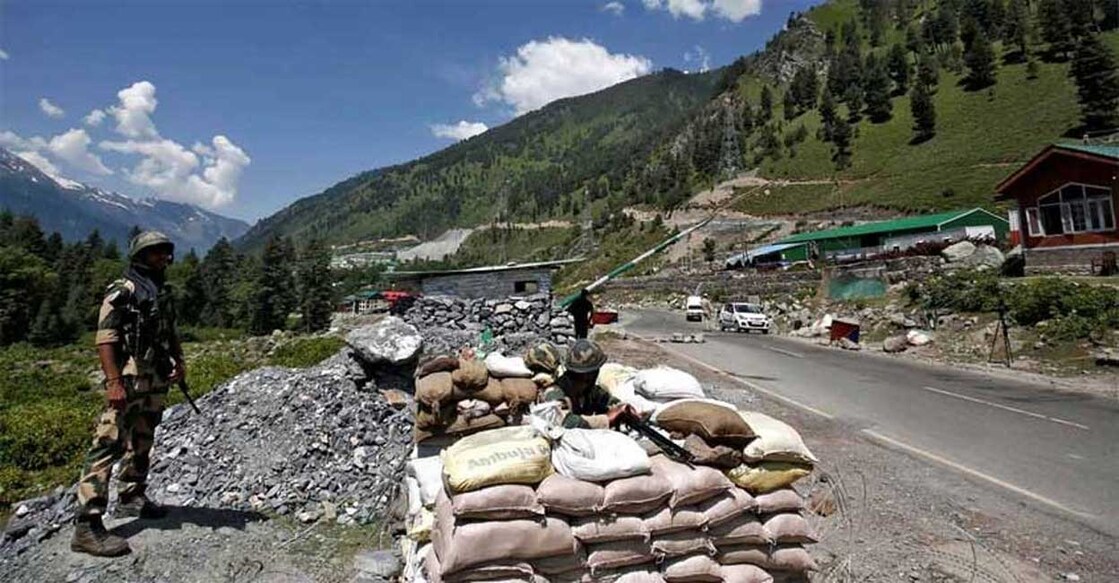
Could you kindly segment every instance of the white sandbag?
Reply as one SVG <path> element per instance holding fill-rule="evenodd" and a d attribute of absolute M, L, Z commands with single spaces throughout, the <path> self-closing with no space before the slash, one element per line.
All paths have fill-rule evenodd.
<path fill-rule="evenodd" d="M 416 458 L 407 463 L 407 474 L 415 478 L 419 487 L 421 501 L 423 506 L 429 508 L 433 507 L 439 494 L 443 489 L 442 475 L 443 471 L 443 465 L 439 455 L 422 458 Z"/>
<path fill-rule="evenodd" d="M 632 438 L 616 431 L 601 429 L 567 429 L 553 446 L 552 455 L 552 463 L 559 474 L 579 480 L 594 482 L 603 482 L 648 473 L 650 469 L 650 460 L 644 449 Z"/>
<path fill-rule="evenodd" d="M 490 375 L 500 378 L 532 378 L 534 374 L 526 365 L 523 358 L 518 356 L 514 356 L 508 357 L 498 352 L 493 352 L 486 356 L 484 363 Z"/>
<path fill-rule="evenodd" d="M 651 414 L 657 411 L 661 405 L 654 401 L 650 400 L 639 394 L 637 394 L 635 384 L 636 380 L 633 376 L 616 383 L 611 389 L 607 389 L 612 396 L 622 402 L 631 406 L 640 413 L 647 413 Z"/>
<path fill-rule="evenodd" d="M 620 383 L 632 377 L 639 371 L 635 368 L 616 363 L 605 363 L 599 370 L 597 381 L 597 385 L 609 393 L 613 394 L 615 389 Z"/>
<path fill-rule="evenodd" d="M 406 491 L 407 513 L 409 516 L 417 514 L 423 509 L 423 503 L 420 488 L 417 480 L 411 476 L 405 476 L 404 479 L 405 493 Z"/>
<path fill-rule="evenodd" d="M 636 393 L 653 400 L 661 402 L 684 398 L 702 398 L 706 396 L 698 380 L 692 374 L 670 367 L 658 367 L 639 371 L 634 377 Z"/>
<path fill-rule="evenodd" d="M 745 458 L 749 461 L 780 461 L 813 464 L 819 461 L 806 446 L 798 432 L 788 424 L 762 413 L 753 411 L 740 411 L 741 415 L 757 437 L 744 450 Z"/>

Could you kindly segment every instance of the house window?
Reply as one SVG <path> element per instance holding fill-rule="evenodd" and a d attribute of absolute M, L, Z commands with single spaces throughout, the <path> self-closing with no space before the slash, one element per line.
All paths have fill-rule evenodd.
<path fill-rule="evenodd" d="M 537 281 L 533 280 L 526 280 L 522 281 L 514 281 L 514 293 L 525 293 L 530 294 L 539 292 L 539 286 Z"/>
<path fill-rule="evenodd" d="M 1115 229 L 1115 217 L 1111 191 L 1105 188 L 1075 184 L 1070 184 L 1040 198 L 1036 208 L 1028 208 L 1026 212 L 1030 236 L 1049 235 L 1058 235 L 1070 233 L 1105 231 Z M 1042 229 L 1036 230 L 1037 225 Z"/>

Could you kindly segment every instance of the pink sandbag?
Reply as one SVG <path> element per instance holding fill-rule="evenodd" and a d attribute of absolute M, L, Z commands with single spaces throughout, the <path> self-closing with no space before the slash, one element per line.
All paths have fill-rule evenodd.
<path fill-rule="evenodd" d="M 668 562 L 664 569 L 665 578 L 668 583 L 722 583 L 722 577 L 719 564 L 709 556 L 701 554 Z"/>
<path fill-rule="evenodd" d="M 537 494 L 531 487 L 524 485 L 505 484 L 483 488 L 479 490 L 454 495 L 452 499 L 454 514 L 457 519 L 494 520 L 505 520 L 523 518 L 536 518 L 545 515 L 545 508 L 537 500 Z"/>
<path fill-rule="evenodd" d="M 665 583 L 665 580 L 659 572 L 642 570 L 627 572 L 617 577 L 612 579 L 613 583 Z"/>
<path fill-rule="evenodd" d="M 580 547 L 574 554 L 532 560 L 532 567 L 536 573 L 559 579 L 566 579 L 577 580 L 581 578 L 586 569 L 586 555 Z"/>
<path fill-rule="evenodd" d="M 648 542 L 644 541 L 629 540 L 600 544 L 587 547 L 587 564 L 593 577 L 599 577 L 603 571 L 655 562 L 656 558 Z"/>
<path fill-rule="evenodd" d="M 761 515 L 789 512 L 799 512 L 805 508 L 804 499 L 797 491 L 791 488 L 782 488 L 769 493 L 759 495 L 755 497 L 756 505 L 755 513 Z"/>
<path fill-rule="evenodd" d="M 455 520 L 452 503 L 442 491 L 436 505 L 436 523 L 432 533 L 433 543 L 444 576 L 494 562 L 527 561 L 549 557 L 569 555 L 576 552 L 577 547 L 569 526 L 564 521 L 550 517 L 533 520 L 516 520 L 460 523 Z"/>
<path fill-rule="evenodd" d="M 771 575 L 761 568 L 754 565 L 746 564 L 740 565 L 727 565 L 721 566 L 720 570 L 724 583 L 773 583 L 774 579 Z"/>
<path fill-rule="evenodd" d="M 818 542 L 818 538 L 814 530 L 800 514 L 790 513 L 773 515 L 765 521 L 765 527 L 771 538 L 777 543 L 813 543 Z"/>
<path fill-rule="evenodd" d="M 772 548 L 768 545 L 747 545 L 732 547 L 720 548 L 717 556 L 718 562 L 724 565 L 743 564 L 750 564 L 758 566 L 772 573 L 779 571 L 800 573 L 817 570 L 817 565 L 810 555 L 801 545 L 793 544 Z"/>
<path fill-rule="evenodd" d="M 643 519 L 637 516 L 617 515 L 607 515 L 598 517 L 576 520 L 571 523 L 573 535 L 580 542 L 586 544 L 593 544 L 627 540 L 638 540 L 645 541 L 649 539 L 649 533 Z"/>
<path fill-rule="evenodd" d="M 737 488 L 731 488 L 724 493 L 701 504 L 698 508 L 707 516 L 707 523 L 709 527 L 716 527 L 752 511 L 756 504 L 753 497 L 744 490 Z"/>
<path fill-rule="evenodd" d="M 757 517 L 750 514 L 746 514 L 709 531 L 709 535 L 715 545 L 721 550 L 725 547 L 744 545 L 767 545 L 771 543 L 770 535 L 766 530 L 764 525 Z"/>
<path fill-rule="evenodd" d="M 561 515 L 578 517 L 587 516 L 593 516 L 599 513 L 604 504 L 605 491 L 603 487 L 594 483 L 577 480 L 558 474 L 552 474 L 541 482 L 536 491 L 537 499 L 548 511 Z"/>
<path fill-rule="evenodd" d="M 605 487 L 604 503 L 602 509 L 608 512 L 628 514 L 642 514 L 663 506 L 673 493 L 673 484 L 663 477 L 655 474 L 642 475 L 611 481 Z"/>
<path fill-rule="evenodd" d="M 673 493 L 669 501 L 670 506 L 675 507 L 699 503 L 714 497 L 734 487 L 733 483 L 720 471 L 706 466 L 696 466 L 691 468 L 686 465 L 674 461 L 663 455 L 651 457 L 651 471 L 652 475 L 661 477 L 670 483 Z"/>
<path fill-rule="evenodd" d="M 710 540 L 704 533 L 695 531 L 690 532 L 684 531 L 671 534 L 663 535 L 653 540 L 652 547 L 654 554 L 659 558 L 675 558 L 698 554 L 712 555 L 716 554 L 716 550 Z"/>
<path fill-rule="evenodd" d="M 464 571 L 445 576 L 441 573 L 442 567 L 435 552 L 428 552 L 423 564 L 423 571 L 429 583 L 467 583 L 484 581 L 488 583 L 496 583 L 501 581 L 518 582 L 535 582 L 534 570 L 528 563 L 514 562 L 503 562 L 480 566 Z"/>
<path fill-rule="evenodd" d="M 695 507 L 684 507 L 672 509 L 665 506 L 656 512 L 645 516 L 645 527 L 653 537 L 683 531 L 696 531 L 707 527 L 707 515 Z"/>

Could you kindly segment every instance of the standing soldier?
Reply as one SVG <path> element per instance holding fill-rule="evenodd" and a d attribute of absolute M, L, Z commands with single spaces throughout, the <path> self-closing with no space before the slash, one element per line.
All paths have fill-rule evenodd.
<path fill-rule="evenodd" d="M 110 285 L 100 309 L 96 341 L 101 367 L 105 375 L 107 408 L 99 418 L 78 486 L 78 510 L 71 550 L 98 556 L 117 556 L 130 552 L 127 541 L 106 531 L 102 520 L 108 501 L 110 475 L 114 462 L 121 461 L 121 467 L 117 476 L 119 496 L 115 515 L 159 518 L 166 515 L 166 509 L 149 499 L 145 491 L 155 430 L 161 419 L 166 395 L 170 386 L 184 378 L 186 372 L 176 328 L 171 286 L 165 284 L 166 269 L 173 259 L 174 245 L 165 234 L 146 230 L 130 242 L 130 264 L 123 277 Z"/>
<path fill-rule="evenodd" d="M 582 289 L 575 300 L 568 306 L 567 311 L 573 316 L 575 331 L 575 337 L 578 339 L 584 339 L 588 337 L 591 320 L 594 310 L 593 304 L 589 297 L 589 293 L 587 289 Z"/>

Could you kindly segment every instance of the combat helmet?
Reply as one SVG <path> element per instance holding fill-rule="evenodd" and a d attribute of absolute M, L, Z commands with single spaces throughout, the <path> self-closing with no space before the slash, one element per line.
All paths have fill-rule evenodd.
<path fill-rule="evenodd" d="M 528 350 L 524 359 L 527 366 L 534 372 L 552 374 L 556 372 L 561 363 L 561 351 L 555 345 L 548 342 L 544 342 L 534 346 Z"/>
<path fill-rule="evenodd" d="M 575 373 L 590 373 L 599 370 L 606 361 L 607 358 L 603 350 L 595 343 L 586 339 L 578 339 L 570 349 L 567 358 L 566 369 Z"/>
<path fill-rule="evenodd" d="M 173 252 L 174 248 L 174 244 L 168 236 L 158 231 L 144 231 L 135 236 L 130 242 L 129 253 L 129 259 L 135 259 L 144 250 L 150 248 L 160 246 L 168 246 Z"/>

